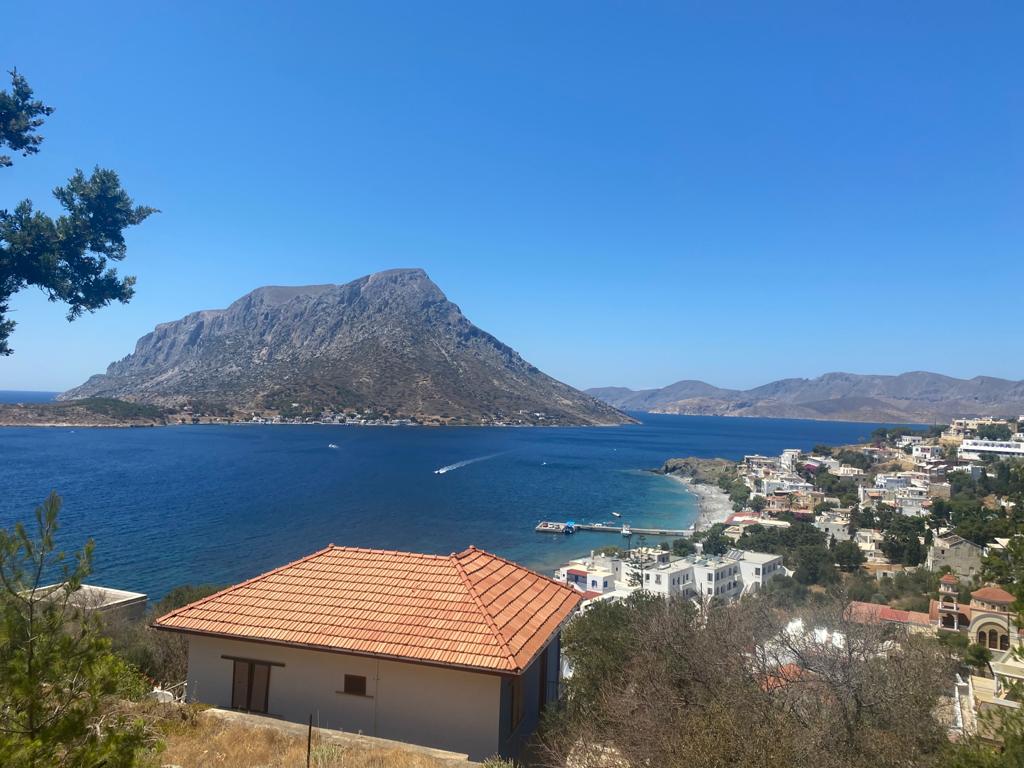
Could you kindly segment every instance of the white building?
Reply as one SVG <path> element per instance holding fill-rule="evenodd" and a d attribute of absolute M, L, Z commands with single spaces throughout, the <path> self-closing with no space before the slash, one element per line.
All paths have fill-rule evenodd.
<path fill-rule="evenodd" d="M 874 484 L 875 488 L 887 491 L 893 491 L 910 486 L 912 478 L 905 473 L 899 473 L 897 474 L 880 474 L 876 476 Z"/>
<path fill-rule="evenodd" d="M 759 455 L 744 455 L 743 462 L 744 468 L 747 473 L 762 476 L 763 474 L 773 472 L 779 469 L 779 458 Z"/>
<path fill-rule="evenodd" d="M 922 464 L 930 461 L 941 460 L 944 456 L 944 448 L 940 445 L 931 445 L 919 444 L 913 446 L 912 455 L 915 463 Z"/>
<path fill-rule="evenodd" d="M 721 556 L 695 554 L 684 557 L 674 557 L 662 550 L 634 550 L 630 559 L 598 554 L 571 561 L 555 571 L 555 579 L 566 583 L 582 592 L 587 599 L 629 594 L 642 584 L 645 590 L 668 597 L 695 598 L 719 597 L 730 599 L 759 590 L 771 579 L 786 573 L 781 556 L 734 549 Z"/>
<path fill-rule="evenodd" d="M 1015 439 L 1007 441 L 1001 441 L 970 439 L 964 439 L 957 451 L 960 459 L 975 460 L 984 455 L 994 455 L 1012 457 L 1024 457 L 1024 441 Z"/>
<path fill-rule="evenodd" d="M 838 477 L 847 477 L 855 479 L 861 479 L 866 477 L 866 472 L 859 468 L 848 465 L 841 465 L 831 471 Z"/>
<path fill-rule="evenodd" d="M 896 489 L 894 503 L 898 512 L 903 515 L 914 516 L 920 516 L 925 515 L 930 504 L 930 496 L 927 488 L 913 485 Z"/>
<path fill-rule="evenodd" d="M 954 472 L 961 472 L 969 476 L 971 480 L 975 481 L 987 475 L 987 471 L 983 465 L 970 463 L 965 465 L 960 465 L 953 467 L 948 470 L 947 475 Z"/>
<path fill-rule="evenodd" d="M 837 514 L 823 514 L 818 516 L 813 523 L 815 527 L 826 535 L 826 539 L 830 539 L 834 538 L 837 542 L 852 539 L 849 530 L 850 521 L 849 517 Z"/>
<path fill-rule="evenodd" d="M 780 456 L 780 465 L 783 471 L 790 472 L 790 473 L 795 472 L 797 461 L 801 452 L 799 449 L 785 449 Z"/>
<path fill-rule="evenodd" d="M 865 556 L 869 562 L 888 562 L 881 549 L 881 545 L 884 540 L 884 535 L 879 531 L 875 529 L 858 529 L 855 533 L 853 539 Z"/>

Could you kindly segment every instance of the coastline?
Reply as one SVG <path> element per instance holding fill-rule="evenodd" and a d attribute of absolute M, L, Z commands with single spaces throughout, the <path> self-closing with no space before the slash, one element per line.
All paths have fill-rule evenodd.
<path fill-rule="evenodd" d="M 732 503 L 726 493 L 716 486 L 703 483 L 693 483 L 692 478 L 666 473 L 664 476 L 682 484 L 697 498 L 699 511 L 698 516 L 694 524 L 694 530 L 703 530 L 715 524 L 724 522 L 733 512 Z"/>

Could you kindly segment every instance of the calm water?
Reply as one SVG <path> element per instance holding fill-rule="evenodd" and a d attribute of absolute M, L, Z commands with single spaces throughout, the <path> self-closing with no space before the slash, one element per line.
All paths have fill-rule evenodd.
<path fill-rule="evenodd" d="M 52 488 L 64 497 L 62 544 L 73 548 L 90 536 L 96 540 L 94 583 L 143 591 L 157 597 L 175 585 L 190 582 L 229 583 L 255 575 L 331 543 L 445 553 L 475 545 L 536 568 L 547 569 L 600 544 L 618 543 L 622 538 L 613 534 L 541 535 L 532 530 L 539 520 L 611 521 L 613 509 L 634 525 L 685 528 L 696 518 L 695 500 L 680 483 L 640 471 L 674 456 L 737 457 L 753 452 L 776 454 L 785 448 L 849 442 L 868 435 L 876 425 L 809 421 L 642 415 L 643 425 L 617 428 L 405 428 L 318 426 L 202 426 L 132 429 L 0 428 L 0 527 L 25 518 Z M 441 475 L 435 469 L 469 461 Z"/>
<path fill-rule="evenodd" d="M 39 391 L 0 390 L 0 403 L 28 403 L 51 402 L 55 400 L 59 392 Z"/>

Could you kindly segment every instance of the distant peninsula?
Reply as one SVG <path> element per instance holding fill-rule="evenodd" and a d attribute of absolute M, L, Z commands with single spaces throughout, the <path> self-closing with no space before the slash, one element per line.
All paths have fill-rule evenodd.
<path fill-rule="evenodd" d="M 86 399 L 64 402 L 40 402 L 0 403 L 0 426 L 85 427 L 144 427 L 166 425 L 169 421 L 169 414 L 164 408 L 107 398 L 86 398 Z"/>
<path fill-rule="evenodd" d="M 723 389 L 699 380 L 684 380 L 659 389 L 633 390 L 622 387 L 589 388 L 588 393 L 617 408 L 625 410 L 675 414 L 832 420 L 884 423 L 945 423 L 953 418 L 967 416 L 1006 416 L 1015 418 L 1024 412 L 1024 382 L 981 376 L 970 379 L 960 379 L 929 372 L 910 372 L 897 375 L 864 375 L 837 372 L 810 379 L 785 379 L 747 390 Z"/>
<path fill-rule="evenodd" d="M 79 386 L 60 395 L 57 404 L 31 406 L 44 424 L 63 403 L 118 402 L 153 407 L 154 418 L 169 423 L 221 421 L 323 422 L 446 425 L 617 425 L 634 421 L 619 410 L 541 372 L 510 347 L 471 323 L 421 269 L 396 269 L 369 275 L 345 284 L 258 288 L 224 309 L 200 311 L 158 326 L 137 342 L 134 352 Z M 9 407 L 0 412 L 0 423 L 12 423 Z M 28 418 L 27 404 L 14 416 Z M 77 411 L 65 410 L 60 416 L 73 416 Z"/>

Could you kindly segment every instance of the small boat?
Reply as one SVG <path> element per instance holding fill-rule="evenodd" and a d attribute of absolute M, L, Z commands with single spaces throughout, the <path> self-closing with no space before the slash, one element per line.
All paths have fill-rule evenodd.
<path fill-rule="evenodd" d="M 618 518 L 619 517 L 621 517 L 621 513 L 613 511 L 612 510 L 611 515 Z"/>
<path fill-rule="evenodd" d="M 567 535 L 574 534 L 575 532 L 575 521 L 567 521 L 563 530 L 563 533 Z"/>
<path fill-rule="evenodd" d="M 329 443 L 328 446 L 329 449 L 337 449 L 338 447 L 339 446 L 333 443 Z"/>
<path fill-rule="evenodd" d="M 627 537 L 632 535 L 632 532 L 628 524 L 624 524 L 621 531 L 622 535 Z"/>

